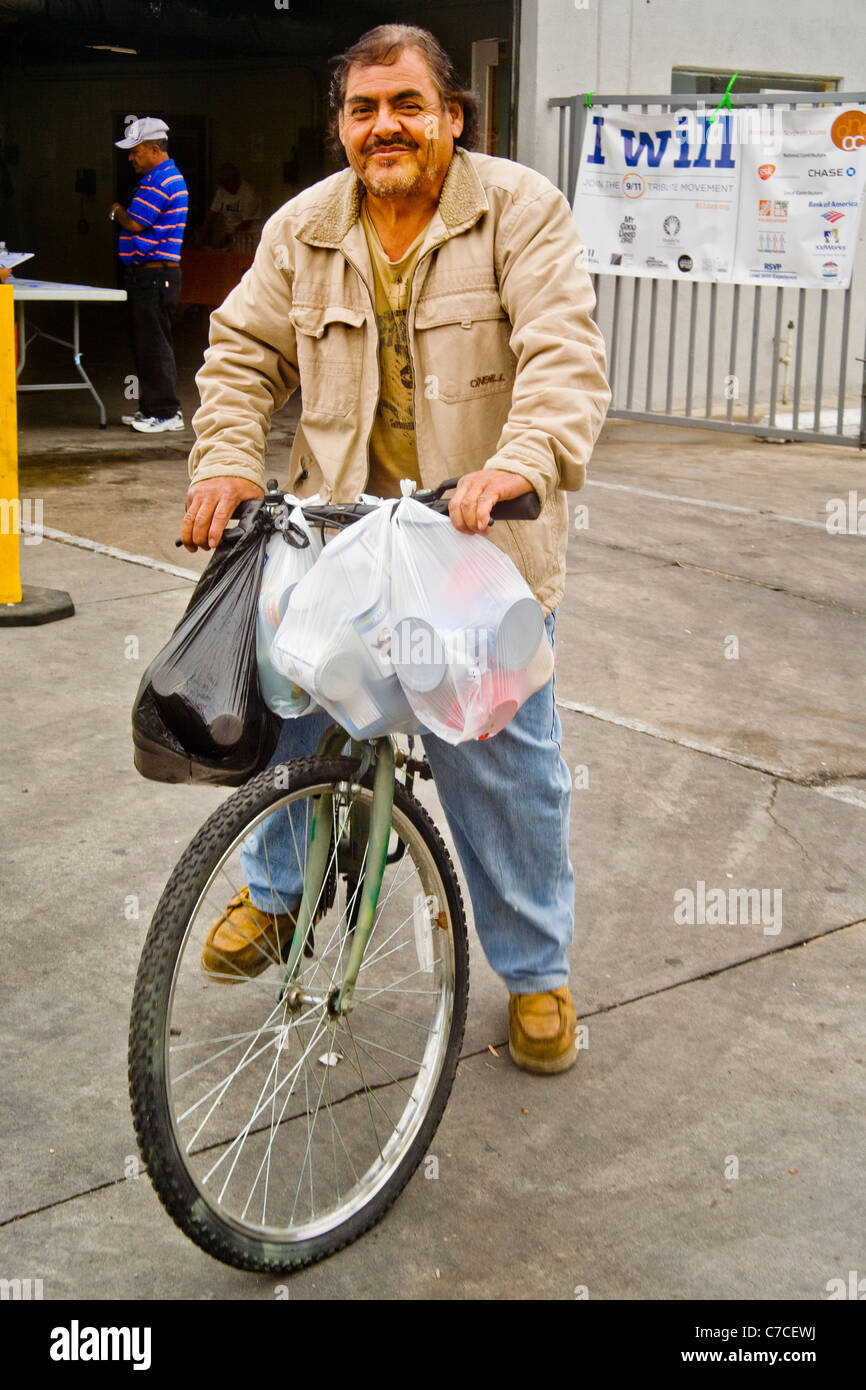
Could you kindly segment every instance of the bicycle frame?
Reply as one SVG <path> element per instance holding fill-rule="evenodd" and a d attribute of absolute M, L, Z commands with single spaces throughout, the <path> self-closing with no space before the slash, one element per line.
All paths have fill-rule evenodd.
<path fill-rule="evenodd" d="M 388 736 L 373 741 L 351 745 L 362 754 L 357 780 L 350 787 L 358 785 L 368 766 L 375 761 L 375 775 L 364 871 L 357 917 L 342 983 L 329 1002 L 329 1010 L 334 1017 L 352 1010 L 355 985 L 374 921 L 386 863 L 391 832 L 395 774 L 395 753 L 393 740 Z M 316 798 L 312 817 L 302 899 L 291 947 L 286 961 L 285 978 L 287 983 L 295 978 L 302 953 L 322 892 L 332 847 L 330 829 L 333 796 L 328 793 Z M 338 755 L 348 739 L 345 730 L 336 725 L 327 730 L 320 741 L 318 756 L 325 757 Z"/>

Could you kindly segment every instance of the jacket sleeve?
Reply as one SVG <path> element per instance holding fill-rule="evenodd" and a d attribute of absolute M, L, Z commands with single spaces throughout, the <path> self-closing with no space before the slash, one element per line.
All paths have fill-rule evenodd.
<path fill-rule="evenodd" d="M 266 441 L 273 411 L 280 408 L 299 384 L 295 332 L 291 320 L 291 238 L 285 218 L 267 222 L 252 266 L 211 317 L 209 344 L 196 379 L 202 402 L 191 421 L 197 438 L 190 456 L 189 469 L 192 482 L 223 476 L 242 477 L 264 486 Z"/>
<path fill-rule="evenodd" d="M 494 455 L 484 466 L 518 473 L 529 480 L 544 504 L 556 489 L 576 490 L 583 485 L 586 466 L 603 423 L 611 397 L 605 373 L 605 351 L 601 333 L 591 316 L 595 301 L 591 280 L 581 263 L 581 244 L 567 199 L 553 186 L 536 197 L 517 201 L 503 219 L 497 254 L 500 298 L 512 324 L 510 346 L 517 359 L 511 407 Z"/>

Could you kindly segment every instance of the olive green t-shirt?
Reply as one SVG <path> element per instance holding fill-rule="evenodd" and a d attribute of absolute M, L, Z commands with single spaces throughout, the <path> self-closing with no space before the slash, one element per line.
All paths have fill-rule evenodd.
<path fill-rule="evenodd" d="M 399 262 L 388 260 L 363 200 L 361 210 L 361 219 L 370 252 L 375 284 L 375 306 L 379 348 L 380 397 L 369 445 L 369 473 L 366 491 L 378 496 L 400 496 L 400 479 L 412 478 L 420 485 L 416 446 L 412 371 L 406 322 L 412 276 L 427 230 L 423 228 Z"/>

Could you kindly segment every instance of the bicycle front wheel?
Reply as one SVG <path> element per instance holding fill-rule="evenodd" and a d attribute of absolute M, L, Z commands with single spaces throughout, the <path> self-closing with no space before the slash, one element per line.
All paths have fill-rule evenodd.
<path fill-rule="evenodd" d="M 331 1012 L 351 944 L 366 861 L 366 831 L 372 799 L 372 771 L 357 783 L 357 763 L 347 758 L 310 758 L 267 770 L 222 803 L 189 845 L 166 886 L 148 932 L 137 976 L 131 1020 L 129 1063 L 133 1117 L 142 1156 L 160 1200 L 181 1229 L 212 1256 L 243 1269 L 278 1273 L 313 1262 L 353 1241 L 383 1216 L 417 1167 L 434 1134 L 452 1087 L 465 1025 L 468 988 L 468 941 L 460 889 L 448 853 L 428 813 L 398 782 L 395 792 L 388 862 L 350 1013 Z M 292 979 L 287 979 L 287 942 L 276 931 L 246 954 L 255 958 L 218 976 L 201 958 L 208 932 L 246 880 L 239 857 L 255 845 L 257 865 L 267 878 L 272 912 L 294 911 L 308 861 L 314 822 L 316 836 L 331 835 L 311 936 Z"/>

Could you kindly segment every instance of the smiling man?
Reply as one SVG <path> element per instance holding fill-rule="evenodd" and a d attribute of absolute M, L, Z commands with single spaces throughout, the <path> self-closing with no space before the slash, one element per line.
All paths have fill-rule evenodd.
<path fill-rule="evenodd" d="M 337 59 L 331 87 L 332 133 L 350 166 L 293 198 L 267 222 L 253 267 L 213 317 L 205 363 L 197 377 L 201 398 L 182 535 L 186 547 L 215 546 L 239 501 L 262 495 L 266 436 L 272 412 L 300 385 L 303 408 L 291 455 L 291 490 L 349 502 L 363 491 L 398 497 L 403 477 L 430 487 L 459 474 L 449 513 L 457 530 L 485 535 L 494 503 L 535 489 L 542 505 L 538 521 L 496 524 L 489 538 L 510 556 L 542 605 L 551 641 L 564 586 L 568 517 L 565 490 L 579 488 L 610 399 L 601 336 L 590 315 L 595 301 L 567 200 L 546 178 L 517 163 L 472 152 L 477 130 L 477 98 L 461 87 L 447 55 L 427 30 L 387 24 L 371 31 Z M 551 679 L 494 739 L 452 747 L 427 734 L 423 742 L 470 890 L 476 928 L 489 962 L 509 989 L 509 1051 L 517 1065 L 543 1074 L 564 1071 L 576 1060 L 576 1019 L 568 985 L 575 882 L 567 851 L 571 778 L 560 752 L 561 733 Z M 201 964 L 211 980 L 225 980 L 267 966 L 263 943 L 285 947 L 293 931 L 290 854 L 270 833 L 250 836 L 242 858 L 248 882 L 211 929 Z M 326 716 L 285 721 L 273 762 L 315 752 Z"/>

